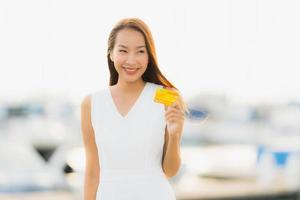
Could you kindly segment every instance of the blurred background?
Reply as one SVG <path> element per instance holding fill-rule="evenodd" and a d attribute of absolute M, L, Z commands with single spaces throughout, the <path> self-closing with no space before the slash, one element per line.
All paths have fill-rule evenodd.
<path fill-rule="evenodd" d="M 148 24 L 153 34 L 161 70 L 180 90 L 187 103 L 190 113 L 186 115 L 186 119 L 182 141 L 182 166 L 177 175 L 170 180 L 178 199 L 299 199 L 300 177 L 300 37 L 300 2 L 296 0 L 184 0 L 146 1 L 130 0 L 126 1 L 66 0 L 9 0 L 0 0 L 0 187 L 0 200 L 28 199 L 57 200 L 82 199 L 84 164 L 84 154 L 80 126 L 80 101 L 88 94 L 108 86 L 109 73 L 106 61 L 107 38 L 112 27 L 122 17 L 139 17 Z"/>

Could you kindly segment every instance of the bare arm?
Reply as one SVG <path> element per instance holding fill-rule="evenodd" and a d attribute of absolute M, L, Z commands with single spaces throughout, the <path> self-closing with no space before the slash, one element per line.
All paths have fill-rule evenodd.
<path fill-rule="evenodd" d="M 86 161 L 85 169 L 84 190 L 84 200 L 96 200 L 97 191 L 99 183 L 100 168 L 99 163 L 98 152 L 95 140 L 94 132 L 91 121 L 91 98 L 92 97 L 89 96 L 85 97 L 81 104 L 81 124 L 82 134 L 85 151 Z"/>
<path fill-rule="evenodd" d="M 165 142 L 163 152 L 163 160 L 162 162 L 163 170 L 166 176 L 169 178 L 176 175 L 179 169 L 181 164 L 180 151 L 180 138 L 176 135 L 171 135 L 171 138 L 166 128 L 165 135 Z"/>
<path fill-rule="evenodd" d="M 180 152 L 180 142 L 183 129 L 184 120 L 183 101 L 178 101 L 174 102 L 172 106 L 165 107 L 165 116 L 167 124 L 166 128 L 165 129 L 165 140 L 163 152 L 163 157 L 162 164 L 163 170 L 165 174 L 168 178 L 175 176 L 180 168 L 181 163 Z M 181 95 L 178 99 L 182 99 Z"/>

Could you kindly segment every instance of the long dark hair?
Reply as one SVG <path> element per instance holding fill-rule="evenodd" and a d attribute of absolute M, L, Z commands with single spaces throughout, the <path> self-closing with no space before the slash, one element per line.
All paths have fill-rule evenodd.
<path fill-rule="evenodd" d="M 161 72 L 158 66 L 154 42 L 151 32 L 147 25 L 141 20 L 137 18 L 125 18 L 118 22 L 112 30 L 109 36 L 108 41 L 107 57 L 110 75 L 109 85 L 115 85 L 118 80 L 118 74 L 115 69 L 114 64 L 110 58 L 110 54 L 114 47 L 117 34 L 120 30 L 127 29 L 133 29 L 140 32 L 144 37 L 148 54 L 149 59 L 147 68 L 143 75 L 142 74 L 142 79 L 147 82 L 150 82 L 162 85 L 166 87 L 176 88 Z"/>
<path fill-rule="evenodd" d="M 135 18 L 126 18 L 119 21 L 114 27 L 111 31 L 108 40 L 107 58 L 110 74 L 109 85 L 111 86 L 117 84 L 118 80 L 118 74 L 114 66 L 114 64 L 110 58 L 110 54 L 114 47 L 117 35 L 120 30 L 127 29 L 132 29 L 137 31 L 141 33 L 144 37 L 145 42 L 149 60 L 148 61 L 147 69 L 142 76 L 142 78 L 145 82 L 149 82 L 161 85 L 165 86 L 164 87 L 177 89 L 161 72 L 158 66 L 156 52 L 153 38 L 149 28 L 141 19 Z M 179 100 L 181 105 L 182 105 L 184 110 L 187 110 L 187 107 L 183 100 L 181 96 Z"/>

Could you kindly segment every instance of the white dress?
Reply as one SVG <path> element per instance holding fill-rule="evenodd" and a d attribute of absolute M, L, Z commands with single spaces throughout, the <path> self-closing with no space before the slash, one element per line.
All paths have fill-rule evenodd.
<path fill-rule="evenodd" d="M 100 181 L 97 193 L 97 200 L 175 200 L 175 194 L 171 185 L 162 170 L 162 159 L 166 122 L 164 116 L 164 105 L 153 102 L 156 87 L 162 87 L 163 86 L 147 82 L 137 100 L 126 116 L 124 117 L 119 113 L 112 98 L 111 93 L 108 87 L 92 94 L 92 108 L 91 115 L 99 157 L 100 167 Z"/>

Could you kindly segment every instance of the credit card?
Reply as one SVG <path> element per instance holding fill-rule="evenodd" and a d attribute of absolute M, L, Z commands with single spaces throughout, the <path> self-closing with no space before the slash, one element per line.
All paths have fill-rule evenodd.
<path fill-rule="evenodd" d="M 155 93 L 154 100 L 155 102 L 165 104 L 163 105 L 169 106 L 173 104 L 178 98 L 179 95 L 177 91 L 174 91 L 169 89 L 161 88 L 157 88 Z"/>

